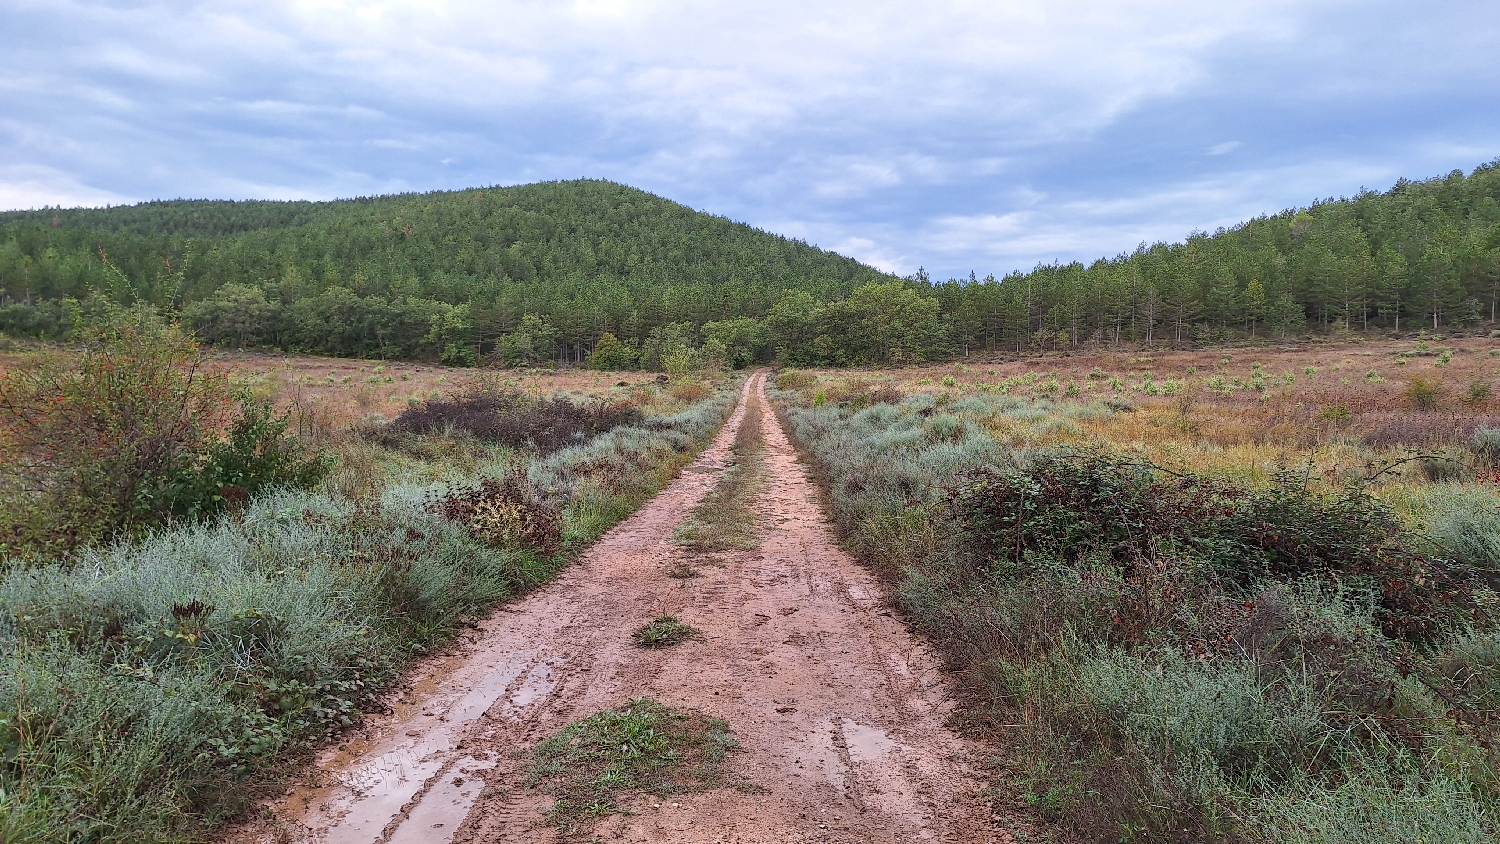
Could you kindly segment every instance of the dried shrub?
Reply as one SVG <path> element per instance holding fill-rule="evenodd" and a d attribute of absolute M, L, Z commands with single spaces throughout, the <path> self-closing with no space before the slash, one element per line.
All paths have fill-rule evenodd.
<path fill-rule="evenodd" d="M 817 377 L 810 372 L 788 369 L 777 372 L 775 376 L 775 382 L 778 389 L 785 390 L 800 390 L 814 385 L 817 381 Z"/>
<path fill-rule="evenodd" d="M 1367 445 L 1378 448 L 1439 448 L 1451 443 L 1468 441 L 1478 429 L 1500 427 L 1500 416 L 1491 414 L 1414 412 L 1397 410 L 1364 413 L 1354 427 Z"/>
<path fill-rule="evenodd" d="M 1431 483 L 1449 483 L 1468 479 L 1470 474 L 1463 460 L 1451 455 L 1443 454 L 1434 455 L 1421 457 L 1417 462 L 1424 479 Z"/>
<path fill-rule="evenodd" d="M 581 405 L 562 397 L 534 399 L 518 391 L 489 390 L 480 388 L 456 397 L 432 399 L 409 408 L 376 435 L 396 443 L 402 434 L 440 434 L 461 432 L 484 442 L 518 448 L 531 448 L 545 455 L 620 426 L 640 423 L 643 417 L 639 409 L 629 404 L 596 401 Z"/>
<path fill-rule="evenodd" d="M 434 503 L 431 508 L 448 520 L 465 525 L 476 538 L 493 545 L 529 548 L 547 556 L 561 549 L 563 530 L 563 511 L 561 506 L 545 497 L 520 469 L 498 479 L 486 477 L 476 488 L 452 494 Z"/>
<path fill-rule="evenodd" d="M 856 377 L 847 379 L 829 387 L 824 394 L 827 401 L 854 409 L 861 409 L 879 404 L 897 404 L 905 397 L 893 384 L 878 382 L 871 382 L 863 378 Z"/>
<path fill-rule="evenodd" d="M 1477 380 L 1471 382 L 1461 399 L 1462 403 L 1471 408 L 1477 408 L 1489 401 L 1493 394 L 1493 388 L 1488 382 Z"/>
<path fill-rule="evenodd" d="M 670 387 L 668 391 L 671 396 L 679 401 L 692 403 L 706 398 L 713 393 L 711 387 L 702 383 L 679 383 Z"/>

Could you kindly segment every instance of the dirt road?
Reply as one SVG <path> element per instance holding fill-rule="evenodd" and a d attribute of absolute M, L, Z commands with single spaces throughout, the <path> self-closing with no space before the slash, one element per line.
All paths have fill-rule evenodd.
<path fill-rule="evenodd" d="M 934 658 L 886 611 L 879 583 L 835 545 L 812 484 L 773 414 L 763 414 L 767 480 L 754 506 L 765 539 L 757 550 L 716 554 L 715 564 L 694 563 L 701 577 L 674 580 L 666 572 L 687 553 L 670 541 L 673 529 L 721 476 L 747 402 L 765 402 L 762 374 L 748 382 L 736 413 L 708 449 L 670 487 L 606 536 L 551 585 L 493 614 L 446 659 L 432 661 L 392 703 L 394 714 L 370 721 L 362 736 L 320 760 L 312 785 L 294 791 L 272 807 L 275 819 L 236 838 L 340 844 L 551 841 L 557 834 L 542 818 L 549 800 L 523 786 L 524 752 L 569 722 L 645 695 L 672 707 L 693 707 L 727 721 L 742 746 L 730 766 L 764 791 L 727 788 L 663 800 L 642 797 L 593 829 L 599 839 L 644 842 L 982 842 L 1010 840 L 991 823 L 979 780 L 968 770 L 971 748 L 945 728 L 944 682 Z M 663 651 L 633 647 L 630 632 L 662 613 L 674 615 L 707 634 Z"/>

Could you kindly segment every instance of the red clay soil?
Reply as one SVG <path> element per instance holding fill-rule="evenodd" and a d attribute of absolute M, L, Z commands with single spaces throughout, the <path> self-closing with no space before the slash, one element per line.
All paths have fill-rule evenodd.
<path fill-rule="evenodd" d="M 729 788 L 668 798 L 637 797 L 592 829 L 595 840 L 641 842 L 1010 842 L 991 814 L 972 764 L 977 750 L 946 728 L 948 690 L 936 659 L 890 614 L 879 581 L 836 546 L 813 485 L 773 413 L 762 414 L 767 479 L 754 506 L 764 541 L 758 549 L 697 558 L 670 541 L 673 529 L 723 474 L 746 402 L 766 402 L 760 373 L 747 383 L 738 410 L 708 449 L 671 486 L 604 537 L 552 584 L 496 612 L 447 657 L 426 665 L 391 702 L 394 714 L 370 719 L 359 737 L 324 756 L 306 783 L 270 805 L 258 823 L 230 834 L 234 841 L 422 844 L 559 841 L 543 814 L 551 801 L 522 783 L 529 750 L 570 722 L 643 696 L 726 719 L 743 749 L 730 755 L 730 770 L 762 789 Z M 677 616 L 706 635 L 671 648 L 647 651 L 633 646 L 631 632 L 663 613 Z M 687 580 L 668 577 L 669 566 L 686 558 L 701 575 Z"/>

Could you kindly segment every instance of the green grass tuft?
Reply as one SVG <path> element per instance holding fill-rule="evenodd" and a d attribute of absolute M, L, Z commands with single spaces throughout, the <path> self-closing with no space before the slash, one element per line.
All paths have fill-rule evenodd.
<path fill-rule="evenodd" d="M 662 616 L 634 631 L 633 638 L 638 646 L 652 649 L 667 647 L 701 635 L 700 631 L 682 622 L 673 616 Z"/>
<path fill-rule="evenodd" d="M 539 787 L 556 800 L 547 818 L 563 832 L 578 832 L 599 818 L 618 811 L 621 795 L 634 792 L 664 796 L 672 794 L 703 791 L 729 784 L 722 766 L 728 752 L 738 746 L 725 722 L 694 710 L 676 711 L 644 697 L 569 725 L 556 735 L 537 745 L 528 774 L 528 786 Z"/>

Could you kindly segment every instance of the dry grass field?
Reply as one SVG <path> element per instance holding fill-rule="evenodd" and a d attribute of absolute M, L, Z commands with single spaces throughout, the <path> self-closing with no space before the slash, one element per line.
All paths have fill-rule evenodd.
<path fill-rule="evenodd" d="M 1255 483 L 1281 469 L 1301 469 L 1329 487 L 1371 476 L 1393 463 L 1422 454 L 1457 458 L 1471 448 L 1476 430 L 1500 427 L 1500 339 L 1466 339 L 1448 343 L 1439 339 L 1307 344 L 1293 346 L 1149 352 L 1132 351 L 1047 356 L 988 362 L 978 360 L 893 370 L 815 370 L 826 400 L 836 402 L 851 394 L 889 389 L 901 394 L 928 393 L 949 401 L 967 395 L 1003 394 L 1050 402 L 1057 411 L 996 415 L 986 421 L 987 432 L 1008 446 L 1098 445 L 1153 461 L 1167 469 L 1226 474 Z M 1381 476 L 1388 493 L 1431 474 L 1458 481 L 1453 475 L 1477 470 L 1469 460 L 1419 460 Z M 1080 403 L 1127 411 L 1090 414 L 1062 411 Z"/>
<path fill-rule="evenodd" d="M 237 380 L 259 397 L 297 413 L 304 435 L 337 430 L 359 424 L 394 419 L 407 408 L 428 399 L 457 395 L 476 384 L 520 391 L 539 398 L 560 395 L 579 400 L 628 401 L 638 405 L 650 403 L 657 387 L 654 373 L 612 373 L 570 369 L 558 370 L 538 369 L 484 370 L 405 362 L 393 362 L 235 352 L 216 353 L 215 363 L 230 368 Z"/>

